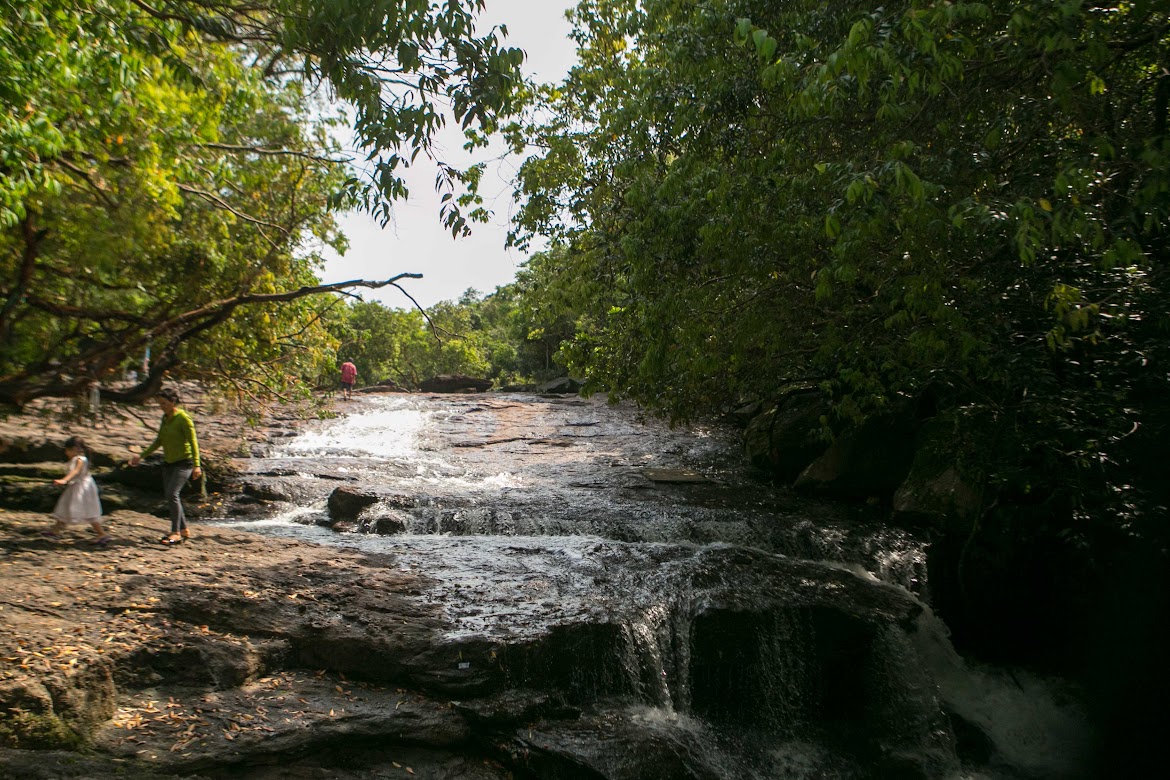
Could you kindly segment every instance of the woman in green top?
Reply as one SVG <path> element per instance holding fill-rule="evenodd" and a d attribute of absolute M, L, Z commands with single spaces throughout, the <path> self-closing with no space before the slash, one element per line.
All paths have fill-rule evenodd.
<path fill-rule="evenodd" d="M 164 413 L 156 438 L 141 454 L 132 457 L 129 462 L 132 467 L 162 446 L 165 464 L 164 473 L 164 494 L 171 518 L 171 533 L 159 540 L 164 544 L 177 544 L 190 537 L 180 496 L 181 491 L 188 479 L 202 477 L 197 438 L 193 421 L 186 411 L 180 408 L 181 398 L 177 391 L 167 388 L 159 391 L 155 399 Z"/>

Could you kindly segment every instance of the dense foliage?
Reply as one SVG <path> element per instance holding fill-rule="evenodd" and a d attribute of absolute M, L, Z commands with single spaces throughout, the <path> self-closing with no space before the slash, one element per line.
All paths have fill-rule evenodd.
<path fill-rule="evenodd" d="M 325 324 L 337 341 L 339 357 L 352 360 L 358 368 L 361 384 L 390 383 L 406 389 L 417 389 L 423 381 L 441 375 L 459 375 L 492 380 L 497 387 L 531 383 L 563 373 L 563 368 L 551 359 L 557 347 L 543 332 L 534 332 L 532 316 L 521 308 L 519 284 L 506 285 L 486 296 L 470 289 L 456 302 L 442 302 L 426 311 L 393 309 L 376 302 L 358 301 L 326 315 Z"/>
<path fill-rule="evenodd" d="M 319 320 L 327 301 L 309 296 L 356 285 L 319 286 L 315 275 L 323 246 L 345 247 L 332 218 L 339 208 L 360 207 L 388 220 L 393 200 L 406 194 L 401 171 L 419 157 L 434 158 L 431 139 L 448 104 L 460 123 L 486 133 L 510 109 L 521 52 L 500 48 L 496 30 L 479 36 L 472 25 L 481 0 L 430 5 L 409 0 L 260 0 L 163 0 L 151 4 L 131 0 L 25 0 L 0 6 L 0 401 L 19 404 L 42 395 L 72 394 L 119 377 L 151 350 L 150 370 L 125 398 L 145 396 L 181 364 L 193 375 L 220 378 L 245 394 L 258 387 L 277 390 L 333 361 L 332 339 Z M 332 130 L 340 121 L 319 99 L 327 94 L 351 105 L 357 143 L 372 150 L 363 180 L 339 154 Z M 441 216 L 455 234 L 467 229 L 461 206 L 475 204 L 475 194 L 457 191 L 461 174 L 437 160 L 440 185 L 451 191 Z"/>
<path fill-rule="evenodd" d="M 563 354 L 592 385 L 681 418 L 748 400 L 774 400 L 795 386 L 819 388 L 833 404 L 825 425 L 835 432 L 891 408 L 914 406 L 947 422 L 957 450 L 974 443 L 980 456 L 962 464 L 990 486 L 986 502 L 1009 498 L 1042 506 L 1076 538 L 1090 518 L 1112 517 L 1131 531 L 1162 488 L 1150 458 L 1167 431 L 1162 399 L 1167 391 L 1166 247 L 1170 193 L 1167 124 L 1170 95 L 1170 15 L 1165 3 L 1052 0 L 1013 3 L 713 0 L 584 0 L 574 14 L 582 61 L 562 84 L 546 89 L 540 120 L 515 130 L 543 150 L 524 166 L 516 243 L 542 232 L 557 242 L 557 260 L 534 265 L 529 308 L 563 306 L 569 289 L 576 333 Z"/>

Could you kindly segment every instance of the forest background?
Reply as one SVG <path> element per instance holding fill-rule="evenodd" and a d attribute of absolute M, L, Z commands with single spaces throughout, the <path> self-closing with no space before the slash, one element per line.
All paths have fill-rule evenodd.
<path fill-rule="evenodd" d="M 523 53 L 506 47 L 501 31 L 474 29 L 475 0 L 430 4 L 413 0 L 35 0 L 5 3 L 0 39 L 0 401 L 17 407 L 39 397 L 82 394 L 95 381 L 112 399 L 145 399 L 168 377 L 200 378 L 242 398 L 285 397 L 331 383 L 340 358 L 355 360 L 364 383 L 391 380 L 407 388 L 436 373 L 464 373 L 511 385 L 572 371 L 586 386 L 681 421 L 746 408 L 772 414 L 797 397 L 816 399 L 811 433 L 827 444 L 888 418 L 909 419 L 918 448 L 957 474 L 971 497 L 967 511 L 929 528 L 954 550 L 947 564 L 963 603 L 948 616 L 969 646 L 1051 662 L 1076 634 L 1166 624 L 1168 374 L 1167 219 L 1170 202 L 1170 10 L 1165 2 L 903 0 L 895 3 L 738 0 L 583 0 L 571 13 L 580 62 L 560 84 L 526 84 L 517 76 Z M 353 299 L 355 289 L 397 285 L 399 277 L 321 285 L 322 247 L 345 248 L 336 216 L 357 208 L 389 221 L 408 166 L 433 165 L 444 203 L 437 217 L 456 237 L 487 216 L 477 189 L 484 167 L 459 170 L 439 159 L 432 136 L 443 121 L 460 123 L 473 150 L 500 133 L 525 160 L 517 184 L 513 247 L 544 241 L 510 285 L 418 311 Z M 333 139 L 343 120 L 370 157 L 357 175 Z M 150 348 L 150 367 L 131 385 L 116 385 Z M 328 108 L 334 99 L 352 108 L 345 119 Z"/>

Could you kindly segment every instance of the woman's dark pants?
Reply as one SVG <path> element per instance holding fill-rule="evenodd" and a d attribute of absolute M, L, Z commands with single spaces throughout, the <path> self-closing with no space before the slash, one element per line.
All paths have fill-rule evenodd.
<path fill-rule="evenodd" d="M 164 497 L 166 501 L 171 521 L 171 534 L 177 534 L 187 528 L 184 511 L 180 496 L 182 489 L 193 473 L 193 465 L 191 461 L 180 461 L 172 464 L 166 464 L 164 471 Z"/>

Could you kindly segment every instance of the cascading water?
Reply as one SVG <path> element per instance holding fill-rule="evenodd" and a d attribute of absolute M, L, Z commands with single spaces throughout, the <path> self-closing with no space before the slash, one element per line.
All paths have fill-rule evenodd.
<path fill-rule="evenodd" d="M 366 489 L 410 497 L 411 507 L 376 505 L 366 512 L 369 519 L 388 512 L 403 518 L 408 534 L 543 536 L 595 536 L 634 542 L 726 543 L 756 547 L 804 559 L 858 562 L 881 577 L 917 593 L 925 581 L 924 544 L 903 530 L 880 527 L 863 509 L 827 506 L 780 493 L 752 480 L 734 437 L 724 432 L 681 430 L 641 423 L 632 409 L 595 402 L 500 398 L 487 402 L 396 395 L 365 401 L 362 412 L 318 426 L 274 448 L 269 459 L 255 459 L 247 465 L 262 478 L 298 482 L 298 505 L 286 507 L 302 521 L 330 523 L 324 500 L 341 479 L 354 481 Z M 653 481 L 664 470 L 685 471 L 684 481 Z M 312 480 L 315 474 L 334 478 Z M 500 417 L 508 418 L 501 432 Z"/>
<path fill-rule="evenodd" d="M 590 400 L 499 396 L 391 396 L 362 400 L 348 417 L 321 423 L 249 463 L 257 490 L 292 499 L 266 521 L 229 521 L 260 532 L 387 552 L 444 585 L 426 598 L 440 602 L 451 621 L 449 636 L 462 642 L 497 642 L 508 685 L 517 690 L 550 689 L 582 713 L 572 724 L 551 724 L 524 752 L 557 756 L 571 745 L 601 777 L 640 776 L 612 753 L 612 722 L 625 723 L 632 750 L 681 760 L 679 777 L 1075 777 L 1079 721 L 1070 708 L 1055 706 L 1039 680 L 1013 691 L 1001 676 L 965 667 L 926 605 L 925 544 L 903 530 L 883 528 L 866 510 L 807 502 L 753 481 L 732 436 L 718 430 L 678 430 L 640 421 L 633 409 Z M 339 485 L 368 496 L 368 505 L 346 523 L 337 524 L 326 500 Z M 387 528 L 399 533 L 354 533 Z"/>

